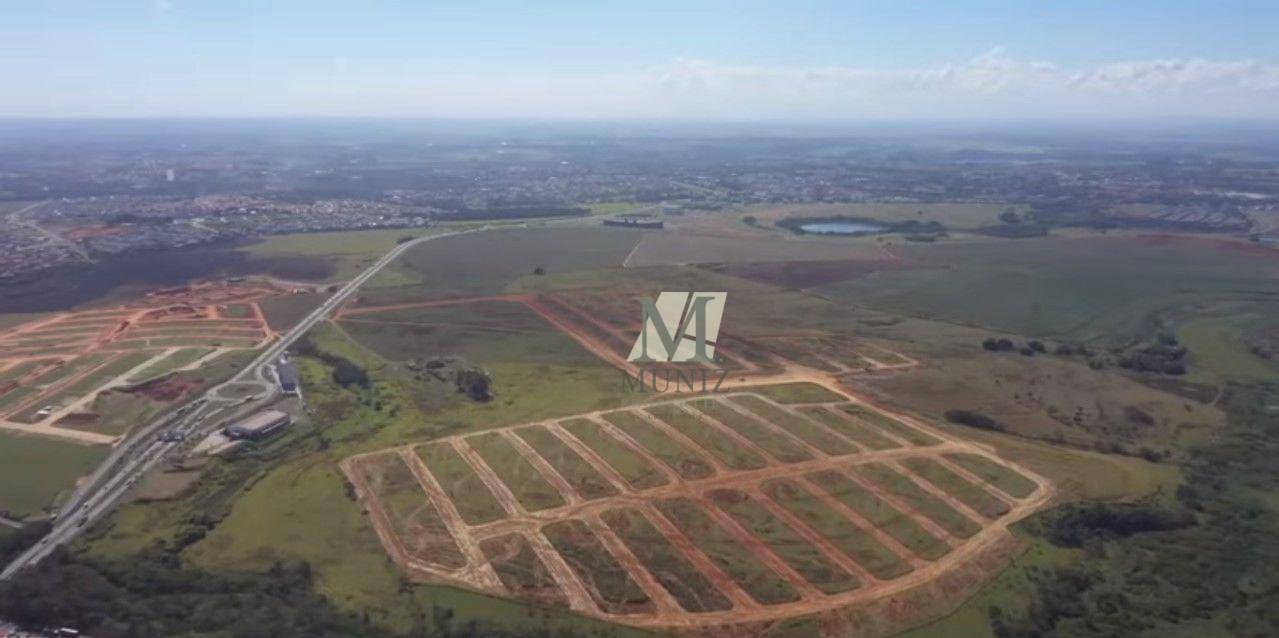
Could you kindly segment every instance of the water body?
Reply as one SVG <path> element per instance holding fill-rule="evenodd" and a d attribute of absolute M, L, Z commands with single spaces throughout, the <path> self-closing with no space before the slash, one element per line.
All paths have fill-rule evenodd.
<path fill-rule="evenodd" d="M 830 235 L 862 235 L 883 233 L 889 230 L 886 226 L 878 225 L 870 223 L 850 221 L 833 221 L 831 222 L 813 222 L 803 224 L 799 227 L 804 233 Z"/>

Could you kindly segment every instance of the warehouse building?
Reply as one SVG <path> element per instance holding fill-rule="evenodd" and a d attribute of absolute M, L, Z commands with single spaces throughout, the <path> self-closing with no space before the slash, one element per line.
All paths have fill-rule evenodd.
<path fill-rule="evenodd" d="M 286 413 L 276 410 L 268 410 L 256 414 L 238 423 L 228 426 L 224 431 L 227 437 L 233 440 L 260 440 L 270 437 L 291 424 L 291 417 Z"/>

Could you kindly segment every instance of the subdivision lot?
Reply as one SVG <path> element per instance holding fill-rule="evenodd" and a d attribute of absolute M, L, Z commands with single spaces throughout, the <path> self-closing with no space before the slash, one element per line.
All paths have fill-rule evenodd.
<path fill-rule="evenodd" d="M 1044 504 L 1052 487 L 1033 474 L 990 455 L 984 448 L 917 426 L 936 442 L 930 446 L 908 445 L 862 423 L 895 445 L 881 448 L 853 444 L 822 419 L 807 418 L 799 410 L 816 407 L 828 412 L 831 423 L 851 422 L 846 399 L 790 408 L 755 393 L 740 392 L 708 398 L 678 399 L 568 417 L 557 421 L 520 424 L 349 457 L 340 463 L 388 553 L 412 578 L 455 585 L 629 624 L 654 628 L 704 626 L 784 619 L 873 599 L 918 586 L 968 562 L 991 543 L 1008 536 L 1007 527 Z M 1022 479 L 1034 487 L 1015 497 L 988 483 L 986 477 L 1019 487 Z M 947 457 L 960 455 L 973 471 Z"/>

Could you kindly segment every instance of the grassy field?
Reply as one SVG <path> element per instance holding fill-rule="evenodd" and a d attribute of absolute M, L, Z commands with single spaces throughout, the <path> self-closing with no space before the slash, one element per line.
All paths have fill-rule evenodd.
<path fill-rule="evenodd" d="M 1035 482 L 1004 466 L 979 455 L 969 454 L 950 454 L 945 457 L 1007 494 L 1017 498 L 1023 498 L 1033 492 L 1035 488 Z"/>
<path fill-rule="evenodd" d="M 902 474 L 882 464 L 876 463 L 869 463 L 856 466 L 854 471 L 888 491 L 912 509 L 927 517 L 949 533 L 960 539 L 968 538 L 980 531 L 980 525 L 972 521 L 937 497 L 929 493 Z"/>
<path fill-rule="evenodd" d="M 842 473 L 829 471 L 813 475 L 812 479 L 832 496 L 895 539 L 916 555 L 927 560 L 935 560 L 949 552 L 949 546 L 943 541 L 932 535 L 913 519 L 894 508 L 867 489 Z"/>
<path fill-rule="evenodd" d="M 742 396 L 729 399 L 732 401 L 767 420 L 771 423 L 788 431 L 818 449 L 832 455 L 844 455 L 857 451 L 856 447 L 809 420 L 772 405 L 755 397 Z"/>
<path fill-rule="evenodd" d="M 926 458 L 904 459 L 903 464 L 914 473 L 988 519 L 996 519 L 1009 512 L 1010 507 L 1004 502 L 996 498 L 979 486 L 962 477 L 933 460 Z"/>
<path fill-rule="evenodd" d="M 560 423 L 563 428 L 597 454 L 634 489 L 641 490 L 666 484 L 666 478 L 659 470 L 651 465 L 639 454 L 607 433 L 598 423 L 585 419 L 573 419 Z"/>
<path fill-rule="evenodd" d="M 1209 240 L 1118 237 L 1059 238 L 904 246 L 893 249 L 916 267 L 877 271 L 859 279 L 844 281 L 818 288 L 822 295 L 874 308 L 1023 335 L 1120 345 L 1148 334 L 1158 315 L 1206 301 L 1237 298 L 1246 290 L 1248 296 L 1279 293 L 1279 262 L 1270 257 L 1216 245 Z"/>
<path fill-rule="evenodd" d="M 910 571 L 910 567 L 896 555 L 879 543 L 868 533 L 855 525 L 824 502 L 795 483 L 787 480 L 775 480 L 764 484 L 764 491 L 773 500 L 823 536 L 839 549 L 876 577 L 884 579 L 891 579 Z"/>
<path fill-rule="evenodd" d="M 102 461 L 110 450 L 105 447 L 66 443 L 39 437 L 0 433 L 0 509 L 8 510 L 11 517 L 21 518 L 34 514 L 54 502 L 59 495 L 74 487 L 75 481 Z"/>
<path fill-rule="evenodd" d="M 53 393 L 42 397 L 25 410 L 10 417 L 14 420 L 27 423 L 37 421 L 36 412 L 46 406 L 53 406 L 57 409 L 68 405 L 101 387 L 115 378 L 157 356 L 157 352 L 150 351 L 125 354 L 100 367 Z"/>
<path fill-rule="evenodd" d="M 604 413 L 603 418 L 629 436 L 685 479 L 690 480 L 707 477 L 713 473 L 713 468 L 697 454 L 681 443 L 672 438 L 644 419 L 628 411 Z"/>
<path fill-rule="evenodd" d="M 628 508 L 605 512 L 601 517 L 662 585 L 686 611 L 696 612 L 730 609 L 731 604 L 706 578 L 703 574 L 680 553 L 662 533 L 637 510 Z"/>
<path fill-rule="evenodd" d="M 881 450 L 902 447 L 892 440 L 876 431 L 857 422 L 840 413 L 824 407 L 799 408 L 803 414 L 823 424 L 869 450 Z"/>
<path fill-rule="evenodd" d="M 502 582 L 516 597 L 536 602 L 543 605 L 566 606 L 566 601 L 554 578 L 541 561 L 525 538 L 517 533 L 488 539 L 481 543 L 482 550 Z"/>
<path fill-rule="evenodd" d="M 511 442 L 497 434 L 483 434 L 467 438 L 466 442 L 474 448 L 498 477 L 502 480 L 521 504 L 530 511 L 535 511 L 564 505 L 565 501 L 558 491 L 539 473 L 533 465 L 520 454 Z"/>
<path fill-rule="evenodd" d="M 452 501 L 464 520 L 471 525 L 475 525 L 493 521 L 506 516 L 506 512 L 487 487 L 471 467 L 449 443 L 437 443 L 415 447 L 415 451 Z"/>
<path fill-rule="evenodd" d="M 407 466 L 398 455 L 391 454 L 378 457 L 368 457 L 359 463 L 358 467 L 378 499 L 398 537 L 405 542 L 407 551 L 412 557 L 449 568 L 458 568 L 466 565 L 466 560 L 446 528 L 442 519 Z"/>
<path fill-rule="evenodd" d="M 782 404 L 832 402 L 843 401 L 845 398 L 818 385 L 810 383 L 788 383 L 782 384 L 761 386 L 756 388 L 751 388 L 751 391 Z"/>
<path fill-rule="evenodd" d="M 437 229 L 414 228 L 290 234 L 265 237 L 240 249 L 256 257 L 274 259 L 308 258 L 322 260 L 329 265 L 331 272 L 321 279 L 326 282 L 342 281 L 352 278 L 394 247 L 405 237 L 417 237 L 442 232 Z"/>
<path fill-rule="evenodd" d="M 734 410 L 718 400 L 697 400 L 688 405 L 737 432 L 763 449 L 775 459 L 784 463 L 793 463 L 809 460 L 813 457 L 800 445 L 788 437 L 770 428 L 762 421 Z"/>
<path fill-rule="evenodd" d="M 191 364 L 210 353 L 213 349 L 203 348 L 183 348 L 172 353 L 168 356 L 143 369 L 129 378 L 129 382 L 134 383 L 161 376 Z"/>
<path fill-rule="evenodd" d="M 517 429 L 516 434 L 527 443 L 553 467 L 574 489 L 583 499 L 590 500 L 616 495 L 618 491 L 586 461 L 555 435 L 540 425 Z"/>
<path fill-rule="evenodd" d="M 684 434 L 721 461 L 726 467 L 737 470 L 757 469 L 765 465 L 765 461 L 756 454 L 739 444 L 722 431 L 717 429 L 701 417 L 672 405 L 657 405 L 644 410 Z"/>
<path fill-rule="evenodd" d="M 361 289 L 359 303 L 364 305 L 413 302 L 432 299 L 496 294 L 525 291 L 541 277 L 532 273 L 540 267 L 548 276 L 601 268 L 617 268 L 644 234 L 626 229 L 593 228 L 539 228 L 509 229 L 444 238 L 411 249 Z"/>
<path fill-rule="evenodd" d="M 879 427 L 915 446 L 928 446 L 940 443 L 939 439 L 920 430 L 900 422 L 881 413 L 856 405 L 840 405 L 839 408 L 842 412 L 853 417 L 858 421 Z"/>
<path fill-rule="evenodd" d="M 784 522 L 751 497 L 735 490 L 717 490 L 707 495 L 712 501 L 744 527 L 754 533 L 777 555 L 822 592 L 831 594 L 850 590 L 859 586 L 857 578 L 831 562 L 821 551 L 813 546 Z"/>
<path fill-rule="evenodd" d="M 542 532 L 586 586 L 593 600 L 601 609 L 615 613 L 651 611 L 653 605 L 643 590 L 612 556 L 586 524 L 574 519 L 548 524 Z"/>
<path fill-rule="evenodd" d="M 799 597 L 793 586 L 767 566 L 747 547 L 738 542 L 732 534 L 716 522 L 694 501 L 684 498 L 662 501 L 657 504 L 658 509 L 690 539 L 708 557 L 756 601 L 766 605 L 794 601 Z"/>

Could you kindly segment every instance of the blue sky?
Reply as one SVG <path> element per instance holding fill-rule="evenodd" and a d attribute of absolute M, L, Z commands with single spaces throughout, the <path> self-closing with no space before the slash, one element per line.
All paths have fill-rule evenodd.
<path fill-rule="evenodd" d="M 247 116 L 302 115 L 823 120 L 1159 117 L 1271 117 L 1279 115 L 1279 3 L 1141 1 L 999 2 L 646 2 L 623 8 L 607 2 L 368 2 L 197 0 L 0 1 L 0 70 L 8 85 L 0 100 L 0 116 Z"/>

